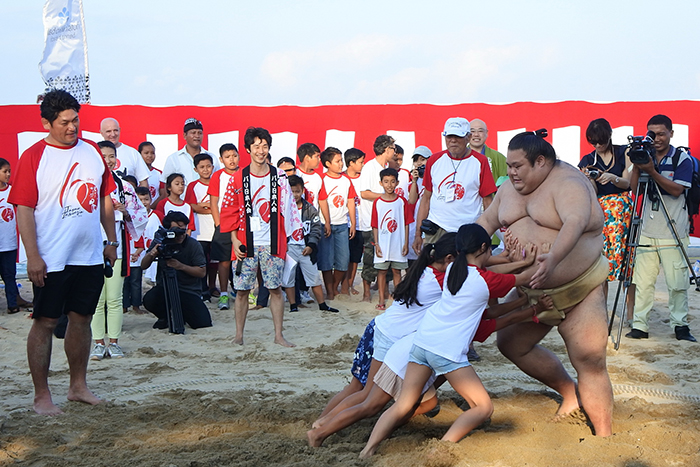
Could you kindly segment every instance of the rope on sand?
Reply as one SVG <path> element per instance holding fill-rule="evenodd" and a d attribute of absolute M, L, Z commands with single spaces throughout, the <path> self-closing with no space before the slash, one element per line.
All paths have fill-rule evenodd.
<path fill-rule="evenodd" d="M 680 393 L 662 389 L 650 388 L 628 385 L 614 384 L 612 386 L 614 395 L 629 394 L 644 397 L 654 397 L 672 401 L 686 402 L 700 404 L 700 396 Z M 483 373 L 480 375 L 486 379 L 501 379 L 543 385 L 542 383 L 524 374 L 494 373 Z"/>
<path fill-rule="evenodd" d="M 213 384 L 230 383 L 269 382 L 269 378 L 261 376 L 238 376 L 234 377 L 217 377 L 205 378 L 146 386 L 127 388 L 107 394 L 109 400 L 131 395 L 161 392 L 181 388 Z M 667 400 L 700 404 L 700 396 L 686 394 L 660 389 L 616 384 L 612 386 L 614 395 L 627 394 L 645 397 L 654 397 Z M 542 385 L 542 383 L 524 374 L 496 373 L 483 373 L 482 377 L 486 379 L 500 379 Z M 348 372 L 343 370 L 338 370 L 332 373 L 344 374 Z"/>

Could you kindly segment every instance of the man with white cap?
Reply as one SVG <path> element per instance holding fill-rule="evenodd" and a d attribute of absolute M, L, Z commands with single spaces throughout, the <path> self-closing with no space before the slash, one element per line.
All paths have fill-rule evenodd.
<path fill-rule="evenodd" d="M 468 146 L 471 139 L 470 124 L 465 118 L 453 117 L 446 121 L 443 134 L 447 149 L 431 156 L 426 164 L 423 182 L 424 190 L 416 218 L 416 225 L 425 235 L 425 242 L 433 243 L 447 232 L 456 232 L 462 224 L 475 222 L 481 212 L 489 206 L 496 188 L 487 158 L 483 155 L 472 150 Z M 414 250 L 419 253 L 423 244 L 423 238 L 417 234 L 413 244 Z"/>

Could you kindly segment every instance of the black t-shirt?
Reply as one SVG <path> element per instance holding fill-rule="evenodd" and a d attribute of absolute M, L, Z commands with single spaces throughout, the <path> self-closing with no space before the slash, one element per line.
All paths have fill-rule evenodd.
<path fill-rule="evenodd" d="M 626 165 L 625 154 L 627 146 L 613 146 L 613 160 L 610 167 L 606 167 L 602 159 L 596 156 L 595 150 L 591 153 L 584 156 L 577 167 L 581 168 L 593 166 L 603 172 L 607 172 L 615 175 L 621 178 Z M 612 194 L 619 194 L 627 192 L 630 189 L 623 189 L 616 186 L 612 183 L 608 183 L 605 185 L 596 182 L 598 192 L 597 195 L 599 197 Z"/>
<path fill-rule="evenodd" d="M 206 266 L 206 259 L 201 246 L 197 241 L 187 235 L 181 245 L 181 249 L 173 258 L 188 266 L 202 267 Z M 192 276 L 182 271 L 177 270 L 176 275 L 180 291 L 192 293 L 200 295 L 202 290 L 202 279 L 198 277 Z M 158 285 L 164 285 L 164 272 L 165 260 L 159 260 L 156 280 Z"/>

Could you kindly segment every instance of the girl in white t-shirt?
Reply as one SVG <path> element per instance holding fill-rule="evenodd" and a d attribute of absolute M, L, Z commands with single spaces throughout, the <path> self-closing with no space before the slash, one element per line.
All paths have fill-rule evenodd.
<path fill-rule="evenodd" d="M 334 407 L 327 407 L 321 417 L 312 424 L 314 430 L 308 431 L 309 444 L 318 446 L 328 436 L 364 417 L 360 416 L 348 422 L 346 418 L 333 419 L 344 410 L 362 403 L 371 391 L 375 374 L 381 365 L 388 350 L 398 340 L 408 334 L 415 332 L 427 309 L 439 300 L 442 294 L 443 280 L 447 268 L 457 255 L 455 244 L 456 233 L 447 233 L 434 244 L 426 244 L 417 260 L 411 267 L 402 281 L 398 283 L 394 292 L 394 302 L 385 312 L 375 318 L 372 359 L 365 386 L 357 388 Z"/>
<path fill-rule="evenodd" d="M 494 273 L 483 269 L 491 254 L 491 238 L 479 224 L 467 224 L 460 227 L 456 239 L 457 258 L 447 269 L 445 276 L 445 285 L 440 301 L 427 311 L 417 330 L 400 396 L 394 405 L 379 418 L 360 457 L 366 458 L 372 455 L 381 441 L 387 438 L 394 430 L 411 416 L 414 408 L 423 391 L 425 384 L 434 372 L 438 375 L 444 375 L 453 388 L 468 402 L 470 409 L 461 414 L 441 439 L 456 442 L 490 417 L 493 411 L 493 405 L 482 383 L 467 359 L 467 351 L 478 327 L 489 298 L 504 297 L 513 287 L 528 283 L 534 270 L 530 268 L 516 275 Z"/>
<path fill-rule="evenodd" d="M 168 214 L 168 212 L 173 211 L 181 212 L 187 216 L 189 220 L 187 235 L 190 235 L 194 227 L 194 218 L 192 209 L 190 205 L 182 200 L 182 196 L 185 191 L 185 184 L 184 175 L 177 173 L 172 173 L 167 177 L 166 184 L 166 191 L 168 195 L 165 199 L 158 204 L 155 210 L 159 214 L 161 218 Z"/>

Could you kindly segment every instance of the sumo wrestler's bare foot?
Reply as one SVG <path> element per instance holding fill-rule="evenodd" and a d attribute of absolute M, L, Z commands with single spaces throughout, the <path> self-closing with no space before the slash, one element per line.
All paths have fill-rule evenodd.
<path fill-rule="evenodd" d="M 63 411 L 57 406 L 53 403 L 50 395 L 48 398 L 42 397 L 35 397 L 34 401 L 33 408 L 36 413 L 40 415 L 54 416 L 58 415 L 63 414 Z"/>
<path fill-rule="evenodd" d="M 69 389 L 67 399 L 71 401 L 82 402 L 87 404 L 94 405 L 100 404 L 102 400 L 93 394 L 86 386 L 82 386 L 74 389 Z"/>
<path fill-rule="evenodd" d="M 296 347 L 296 344 L 294 344 L 288 341 L 282 336 L 279 336 L 274 339 L 274 343 L 290 348 Z"/>

